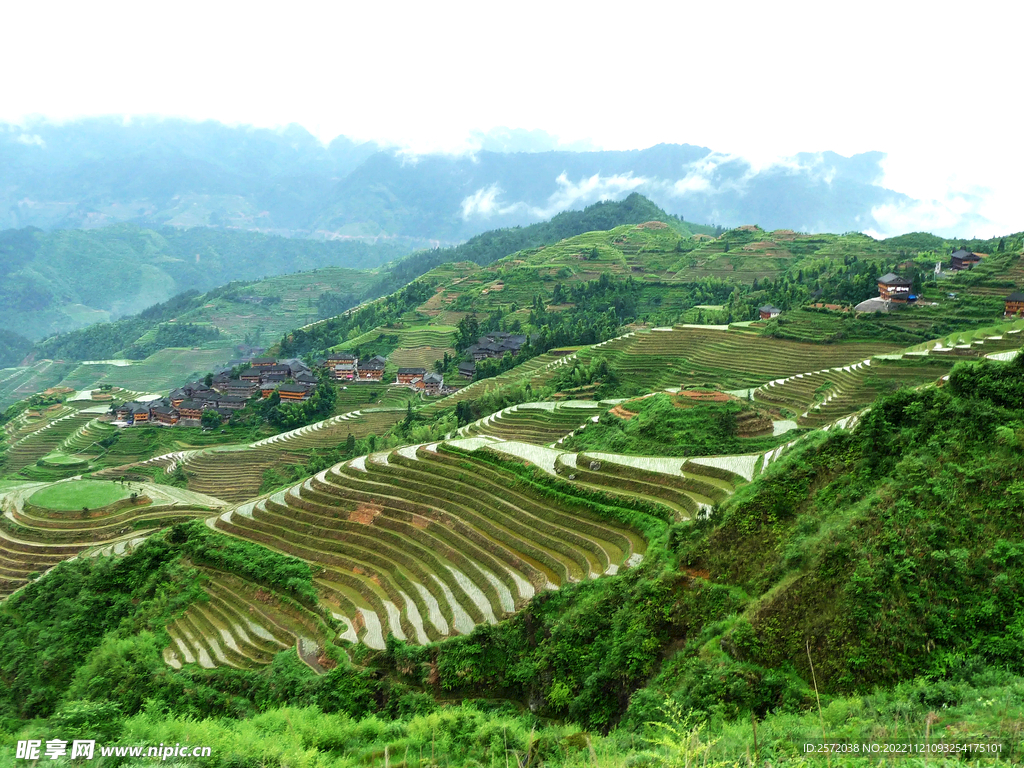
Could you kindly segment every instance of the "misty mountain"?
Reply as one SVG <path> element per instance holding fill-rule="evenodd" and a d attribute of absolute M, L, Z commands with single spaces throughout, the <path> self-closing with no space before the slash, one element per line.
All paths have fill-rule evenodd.
<path fill-rule="evenodd" d="M 873 151 L 848 158 L 832 153 L 802 154 L 760 169 L 742 158 L 723 155 L 708 148 L 682 144 L 627 151 L 571 151 L 546 149 L 558 145 L 542 132 L 499 130 L 477 136 L 480 150 L 470 155 L 408 155 L 396 150 L 340 137 L 325 146 L 298 125 L 277 131 L 204 122 L 96 118 L 57 125 L 43 122 L 0 128 L 0 227 L 93 228 L 123 221 L 140 225 L 255 230 L 302 237 L 401 238 L 408 246 L 457 243 L 490 229 L 542 222 L 560 211 L 640 192 L 669 213 L 700 224 L 736 225 L 755 222 L 763 227 L 824 231 L 881 229 L 871 212 L 878 205 L 909 203 L 909 198 L 878 186 L 884 155 Z"/>
<path fill-rule="evenodd" d="M 222 231 L 206 228 L 142 228 L 133 224 L 119 224 L 94 230 L 61 230 L 49 232 L 34 228 L 0 231 L 0 303 L 4 308 L 4 328 L 30 340 L 133 314 L 188 289 L 204 291 L 234 280 L 247 280 L 331 266 L 370 270 L 404 255 L 409 250 L 388 242 L 372 244 L 356 241 L 321 241 L 275 236 L 254 232 Z M 0 340 L 0 345 L 19 349 L 19 343 Z"/>

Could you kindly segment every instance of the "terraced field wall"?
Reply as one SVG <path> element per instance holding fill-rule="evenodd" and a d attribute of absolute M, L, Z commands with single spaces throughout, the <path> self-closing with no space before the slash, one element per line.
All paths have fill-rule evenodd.
<path fill-rule="evenodd" d="M 363 457 L 331 468 L 292 488 L 235 508 L 216 519 L 216 529 L 304 559 L 320 568 L 316 583 L 322 597 L 362 643 L 381 649 L 387 633 L 418 644 L 469 631 L 478 623 L 493 623 L 515 610 L 538 591 L 612 572 L 645 549 L 645 540 L 622 525 L 582 511 L 584 506 L 548 496 L 508 472 L 479 459 L 451 453 L 436 444 Z"/>

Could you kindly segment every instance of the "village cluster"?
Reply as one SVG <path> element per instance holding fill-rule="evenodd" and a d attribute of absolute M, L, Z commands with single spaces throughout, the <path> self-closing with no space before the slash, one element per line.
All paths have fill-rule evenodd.
<path fill-rule="evenodd" d="M 191 382 L 170 392 L 168 396 L 148 401 L 130 401 L 113 409 L 116 426 L 152 424 L 168 426 L 202 426 L 205 413 L 215 413 L 222 424 L 230 418 L 233 412 L 241 409 L 256 395 L 266 399 L 276 392 L 282 402 L 300 402 L 310 398 L 320 380 L 307 364 L 298 359 L 255 358 L 236 378 L 232 378 L 230 369 L 220 371 L 209 380 Z M 333 353 L 320 363 L 333 380 L 354 384 L 383 382 L 387 360 L 376 355 L 364 361 L 349 353 Z M 428 372 L 425 368 L 398 368 L 395 380 L 390 385 L 406 387 L 430 397 L 448 393 L 442 374 Z"/>
<path fill-rule="evenodd" d="M 476 363 L 485 359 L 499 359 L 506 354 L 517 354 L 527 341 L 527 336 L 523 334 L 513 334 L 506 332 L 494 332 L 479 337 L 476 343 L 468 347 L 465 351 L 472 360 L 467 360 L 459 364 L 458 370 L 461 377 L 471 379 L 475 376 L 476 369 Z"/>
<path fill-rule="evenodd" d="M 878 278 L 878 297 L 865 300 L 854 307 L 855 312 L 888 312 L 893 304 L 902 305 L 916 301 L 917 296 L 911 293 L 913 284 L 911 279 L 890 272 Z M 946 271 L 951 272 L 969 271 L 987 255 L 960 249 L 952 254 L 950 263 Z M 1016 292 L 1004 298 L 1004 318 L 1024 317 L 1024 292 Z M 780 315 L 782 310 L 769 304 L 759 308 L 759 320 L 769 320 Z M 935 271 L 936 275 L 942 274 L 943 268 L 941 262 L 936 264 Z"/>

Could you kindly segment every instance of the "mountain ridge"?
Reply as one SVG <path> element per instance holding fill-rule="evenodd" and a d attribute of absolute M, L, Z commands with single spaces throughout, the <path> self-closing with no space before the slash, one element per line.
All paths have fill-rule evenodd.
<path fill-rule="evenodd" d="M 280 131 L 175 120 L 124 120 L 97 118 L 58 125 L 42 122 L 0 126 L 0 162 L 7 170 L 7 184 L 0 191 L 0 221 L 11 227 L 90 228 L 125 221 L 151 227 L 159 225 L 249 229 L 301 237 L 410 238 L 413 245 L 457 243 L 489 229 L 534 223 L 565 209 L 641 192 L 668 212 L 692 221 L 733 226 L 755 221 L 768 228 L 792 227 L 818 231 L 884 230 L 873 211 L 912 202 L 907 196 L 880 187 L 882 152 L 867 152 L 847 158 L 832 152 L 802 153 L 760 169 L 745 159 L 689 144 L 661 144 L 640 150 L 503 152 L 480 149 L 471 155 L 411 154 L 389 147 L 337 137 L 325 146 L 298 125 Z"/>

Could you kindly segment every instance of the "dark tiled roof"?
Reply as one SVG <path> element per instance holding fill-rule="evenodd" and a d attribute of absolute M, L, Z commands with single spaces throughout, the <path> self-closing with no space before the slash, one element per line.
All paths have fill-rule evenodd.
<path fill-rule="evenodd" d="M 911 286 L 912 281 L 906 278 L 901 277 L 891 272 L 878 278 L 878 282 L 887 285 Z"/>
<path fill-rule="evenodd" d="M 765 305 L 761 307 L 760 306 L 759 311 L 763 312 L 772 313 L 781 313 L 782 310 L 773 306 L 769 305 Z"/>
<path fill-rule="evenodd" d="M 1024 302 L 1024 292 L 1016 292 L 1006 297 L 1005 302 Z"/>
<path fill-rule="evenodd" d="M 199 402 L 192 400 L 188 400 L 181 403 L 178 407 L 179 411 L 186 410 L 201 410 L 203 405 Z"/>
<path fill-rule="evenodd" d="M 297 385 L 283 384 L 278 389 L 279 392 L 292 393 L 303 393 L 308 392 L 306 388 L 302 386 Z"/>
<path fill-rule="evenodd" d="M 397 373 L 400 375 L 423 375 L 427 372 L 425 368 L 419 367 L 415 367 L 411 368 L 399 368 Z"/>
<path fill-rule="evenodd" d="M 440 384 L 443 383 L 443 376 L 437 373 L 428 373 L 423 377 L 424 383 L 436 383 Z"/>

